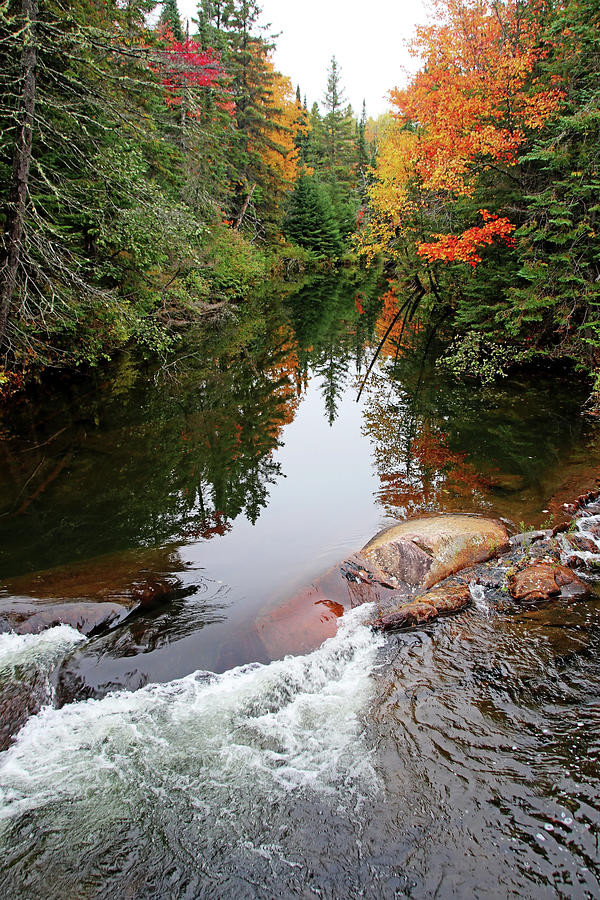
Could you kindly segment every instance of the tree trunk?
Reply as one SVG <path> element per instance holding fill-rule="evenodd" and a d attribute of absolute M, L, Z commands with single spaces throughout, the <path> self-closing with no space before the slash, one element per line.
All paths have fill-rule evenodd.
<path fill-rule="evenodd" d="M 37 49 L 36 40 L 36 28 L 38 17 L 38 0 L 22 0 L 22 14 L 25 22 L 21 68 L 22 72 L 22 82 L 20 106 L 20 124 L 14 148 L 12 179 L 7 207 L 6 224 L 0 271 L 0 348 L 3 345 L 11 308 L 20 258 L 26 205 L 33 133 L 36 84 Z"/>
<path fill-rule="evenodd" d="M 256 188 L 256 184 L 253 184 L 244 202 L 240 213 L 235 223 L 235 230 L 239 230 L 243 221 L 245 215 L 249 204 Z"/>

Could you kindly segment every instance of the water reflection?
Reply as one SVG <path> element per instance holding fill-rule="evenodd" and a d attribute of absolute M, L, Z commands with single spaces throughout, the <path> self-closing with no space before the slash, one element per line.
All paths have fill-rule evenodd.
<path fill-rule="evenodd" d="M 559 503 L 581 490 L 582 484 L 594 483 L 600 458 L 599 432 L 597 426 L 579 414 L 588 388 L 571 377 L 534 371 L 506 379 L 486 387 L 457 381 L 436 367 L 436 356 L 443 345 L 433 330 L 416 321 L 404 328 L 401 321 L 394 326 L 383 347 L 379 364 L 367 381 L 363 432 L 374 442 L 374 458 L 381 484 L 377 499 L 389 515 L 401 518 L 419 513 L 461 509 L 488 510 L 517 522 L 538 523 L 557 510 Z M 400 300 L 388 290 L 377 326 L 377 335 L 382 337 L 397 311 Z"/>
<path fill-rule="evenodd" d="M 336 419 L 341 399 L 348 388 L 354 385 L 355 376 L 362 368 L 365 353 L 381 309 L 381 274 L 376 268 L 366 273 L 335 274 L 313 280 L 287 300 L 298 345 L 299 370 L 304 384 L 311 377 L 319 379 L 326 418 L 331 426 Z"/>
<path fill-rule="evenodd" d="M 226 612 L 207 629 L 198 608 L 196 634 L 181 629 L 181 614 L 147 621 L 147 636 L 130 635 L 128 646 L 154 660 L 143 668 L 145 680 L 177 677 L 201 665 L 216 670 L 270 656 L 250 635 L 265 606 L 279 606 L 392 519 L 427 511 L 484 510 L 520 522 L 541 522 L 551 500 L 567 499 L 597 471 L 600 458 L 599 430 L 578 413 L 586 388 L 570 379 L 532 373 L 483 389 L 456 381 L 435 368 L 438 336 L 417 319 L 393 327 L 357 405 L 357 389 L 401 302 L 377 271 L 367 274 L 350 271 L 317 277 L 277 300 L 253 301 L 224 321 L 203 327 L 161 373 L 126 355 L 106 374 L 47 392 L 3 416 L 0 454 L 0 567 L 3 577 L 45 569 L 135 548 L 147 551 L 171 543 L 182 565 L 230 588 Z M 112 662 L 121 653 L 117 645 L 106 652 L 108 683 Z M 38 578 L 19 590 L 35 598 Z M 103 577 L 91 563 L 90 578 Z"/>
<path fill-rule="evenodd" d="M 157 375 L 125 355 L 104 382 L 96 381 L 45 397 L 43 407 L 29 403 L 4 422 L 4 439 L 0 447 L 0 567 L 5 575 L 133 546 L 162 544 L 173 538 L 207 538 L 225 533 L 240 513 L 254 523 L 266 504 L 270 487 L 282 473 L 271 452 L 278 447 L 283 426 L 293 418 L 297 398 L 292 379 L 295 368 L 289 329 L 279 321 L 270 322 L 265 336 L 240 346 L 240 327 L 225 334 L 204 333 L 193 353 L 181 362 L 172 377 Z"/>

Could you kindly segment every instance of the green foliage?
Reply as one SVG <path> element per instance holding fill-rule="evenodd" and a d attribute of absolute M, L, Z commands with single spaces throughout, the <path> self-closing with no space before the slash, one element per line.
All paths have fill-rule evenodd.
<path fill-rule="evenodd" d="M 155 0 L 130 0 L 126 3 L 39 2 L 39 18 L 35 23 L 35 118 L 22 239 L 9 240 L 15 182 L 13 156 L 24 113 L 22 58 L 30 30 L 17 0 L 0 0 L 0 192 L 5 202 L 0 211 L 0 286 L 8 284 L 6 261 L 12 246 L 19 249 L 16 283 L 10 286 L 9 321 L 1 346 L 6 369 L 93 364 L 110 357 L 116 347 L 133 340 L 148 353 L 166 354 L 180 339 L 183 330 L 218 304 L 247 302 L 247 293 L 263 281 L 273 261 L 264 245 L 280 246 L 285 193 L 291 191 L 295 165 L 284 166 L 295 143 L 306 166 L 313 157 L 320 172 L 291 217 L 290 233 L 299 246 L 278 258 L 286 277 L 300 273 L 314 256 L 338 256 L 354 224 L 356 211 L 350 145 L 343 136 L 351 125 L 351 114 L 336 107 L 328 112 L 341 150 L 333 149 L 336 166 L 331 166 L 325 125 L 311 137 L 306 108 L 295 120 L 288 106 L 281 118 L 273 97 L 285 96 L 284 83 L 268 59 L 272 44 L 260 25 L 257 0 L 200 0 L 197 35 L 190 35 L 196 49 L 215 48 L 223 73 L 203 84 L 194 50 L 184 54 L 176 43 L 184 40 L 177 0 L 162 0 L 159 21 L 149 16 L 156 6 Z"/>
<path fill-rule="evenodd" d="M 162 8 L 160 18 L 160 24 L 169 30 L 177 41 L 183 41 L 184 37 L 183 30 L 177 4 L 177 0 L 162 0 Z"/>
<path fill-rule="evenodd" d="M 212 299 L 242 299 L 266 277 L 267 265 L 265 255 L 247 242 L 237 231 L 227 228 L 218 228 L 213 231 L 204 251 L 208 262 L 207 275 L 211 287 Z"/>
<path fill-rule="evenodd" d="M 313 104 L 310 114 L 306 113 L 310 129 L 297 144 L 303 166 L 313 173 L 300 179 L 290 200 L 284 226 L 285 234 L 300 245 L 324 256 L 339 256 L 348 245 L 350 237 L 355 231 L 360 198 L 356 174 L 364 145 L 364 131 L 366 124 L 366 110 L 363 110 L 362 127 L 355 121 L 351 107 L 346 105 L 339 68 L 336 59 L 332 56 L 324 99 L 325 115 L 322 116 L 317 102 Z"/>
<path fill-rule="evenodd" d="M 545 64 L 546 77 L 559 79 L 566 86 L 567 94 L 561 113 L 528 149 L 521 159 L 525 189 L 523 223 L 517 234 L 520 267 L 515 285 L 510 290 L 507 318 L 553 356 L 569 356 L 578 363 L 597 370 L 600 350 L 600 236 L 598 229 L 600 170 L 598 147 L 600 140 L 600 91 L 597 74 L 600 69 L 600 13 L 595 2 L 567 2 L 551 19 L 548 28 L 548 38 L 561 43 L 561 51 L 551 55 Z"/>
<path fill-rule="evenodd" d="M 454 340 L 444 355 L 438 359 L 437 365 L 459 377 L 475 377 L 484 385 L 493 382 L 496 378 L 506 376 L 508 366 L 516 360 L 507 353 L 506 347 L 499 345 L 479 332 L 469 331 L 463 336 Z"/>
<path fill-rule="evenodd" d="M 325 187 L 313 177 L 305 175 L 300 178 L 290 199 L 289 208 L 284 224 L 285 233 L 299 245 L 323 256 L 336 256 L 341 253 L 342 243 L 333 205 Z"/>

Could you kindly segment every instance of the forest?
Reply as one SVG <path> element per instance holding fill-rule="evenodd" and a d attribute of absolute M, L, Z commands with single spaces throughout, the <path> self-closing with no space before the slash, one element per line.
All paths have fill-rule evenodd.
<path fill-rule="evenodd" d="M 356 8 L 340 0 L 0 0 L 0 898 L 171 900 L 229 898 L 600 898 L 600 0 L 426 0 L 429 4 L 380 1 Z"/>
<path fill-rule="evenodd" d="M 0 304 L 1 377 L 6 391 L 39 369 L 94 365 L 130 341 L 152 354 L 167 355 L 187 326 L 225 305 L 242 302 L 253 286 L 280 270 L 297 271 L 326 257 L 340 257 L 349 247 L 359 205 L 359 182 L 366 180 L 365 119 L 358 122 L 344 100 L 338 67 L 333 58 L 325 87 L 323 116 L 316 101 L 309 112 L 306 101 L 271 64 L 272 43 L 258 23 L 260 10 L 255 0 L 201 0 L 194 32 L 184 31 L 175 0 L 112 2 L 7 2 L 0 7 L 2 249 Z"/>
<path fill-rule="evenodd" d="M 452 371 L 489 380 L 515 366 L 558 358 L 593 376 L 598 392 L 600 271 L 599 213 L 600 11 L 593 0 L 550 2 L 440 0 L 434 4 L 437 24 L 418 29 L 412 47 L 422 66 L 406 88 L 391 90 L 392 118 L 381 142 L 360 237 L 361 251 L 369 257 L 384 252 L 393 263 L 395 280 L 409 316 L 415 304 L 425 304 L 431 322 L 442 324 L 452 341 L 445 360 Z"/>
<path fill-rule="evenodd" d="M 434 24 L 418 27 L 410 48 L 421 66 L 401 89 L 390 84 L 390 112 L 374 121 L 354 112 L 344 96 L 343 75 L 334 56 L 324 78 L 323 97 L 309 100 L 272 64 L 273 38 L 261 24 L 258 0 L 200 0 L 196 19 L 184 25 L 175 1 L 2 0 L 0 7 L 0 168 L 2 233 L 0 276 L 0 386 L 7 395 L 44 370 L 95 366 L 127 344 L 166 359 L 195 321 L 243 306 L 250 291 L 270 278 L 299 278 L 309 269 L 383 262 L 395 301 L 388 315 L 399 328 L 416 315 L 447 339 L 444 363 L 453 373 L 489 381 L 512 367 L 547 360 L 569 361 L 599 388 L 600 243 L 598 238 L 600 13 L 594 0 L 434 0 Z"/>

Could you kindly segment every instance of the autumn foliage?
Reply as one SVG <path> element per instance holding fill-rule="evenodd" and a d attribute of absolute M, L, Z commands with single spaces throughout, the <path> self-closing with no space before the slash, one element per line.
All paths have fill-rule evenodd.
<path fill-rule="evenodd" d="M 290 80 L 276 71 L 271 60 L 266 58 L 265 67 L 271 78 L 267 107 L 268 116 L 263 131 L 263 139 L 259 152 L 264 163 L 275 179 L 284 184 L 291 184 L 297 179 L 299 156 L 296 141 L 298 133 L 307 133 L 308 127 L 303 123 L 301 107 L 296 101 Z"/>
<path fill-rule="evenodd" d="M 529 130 L 541 128 L 557 108 L 563 95 L 559 88 L 549 88 L 535 76 L 536 64 L 549 52 L 542 41 L 542 23 L 525 3 L 515 0 L 500 3 L 487 0 L 435 0 L 434 8 L 441 22 L 417 29 L 413 50 L 425 63 L 406 90 L 392 90 L 391 97 L 397 119 L 405 123 L 419 123 L 420 135 L 414 158 L 415 169 L 426 189 L 447 191 L 458 195 L 472 193 L 481 165 L 514 165 Z"/>
<path fill-rule="evenodd" d="M 423 65 L 404 90 L 395 89 L 390 93 L 394 120 L 383 140 L 374 183 L 370 191 L 373 214 L 370 229 L 364 241 L 366 251 L 394 250 L 399 236 L 412 237 L 418 256 L 426 262 L 463 263 L 476 267 L 482 260 L 481 250 L 496 242 L 512 247 L 516 225 L 508 216 L 479 209 L 484 225 L 472 223 L 461 233 L 445 233 L 426 226 L 438 216 L 441 203 L 446 214 L 451 214 L 452 206 L 476 195 L 487 173 L 496 172 L 501 179 L 515 167 L 528 136 L 540 130 L 557 111 L 564 95 L 559 84 L 549 84 L 538 76 L 539 63 L 548 55 L 541 4 L 524 4 L 518 0 L 434 0 L 435 23 L 418 29 L 411 50 L 422 59 Z"/>
<path fill-rule="evenodd" d="M 417 253 L 431 262 L 438 260 L 446 262 L 464 262 L 474 267 L 483 260 L 479 253 L 480 249 L 497 241 L 509 246 L 514 246 L 514 239 L 512 235 L 516 226 L 505 217 L 499 218 L 483 208 L 480 212 L 484 221 L 484 226 L 475 226 L 468 229 L 458 236 L 450 234 L 435 234 L 435 242 L 422 242 L 417 249 Z"/>
<path fill-rule="evenodd" d="M 183 41 L 177 41 L 168 30 L 165 34 L 166 47 L 162 50 L 159 71 L 161 82 L 167 91 L 167 105 L 172 106 L 181 106 L 183 99 L 183 95 L 187 88 L 212 87 L 225 75 L 219 59 L 211 48 L 204 50 L 197 41 L 188 38 Z M 228 111 L 233 112 L 233 103 Z"/>

